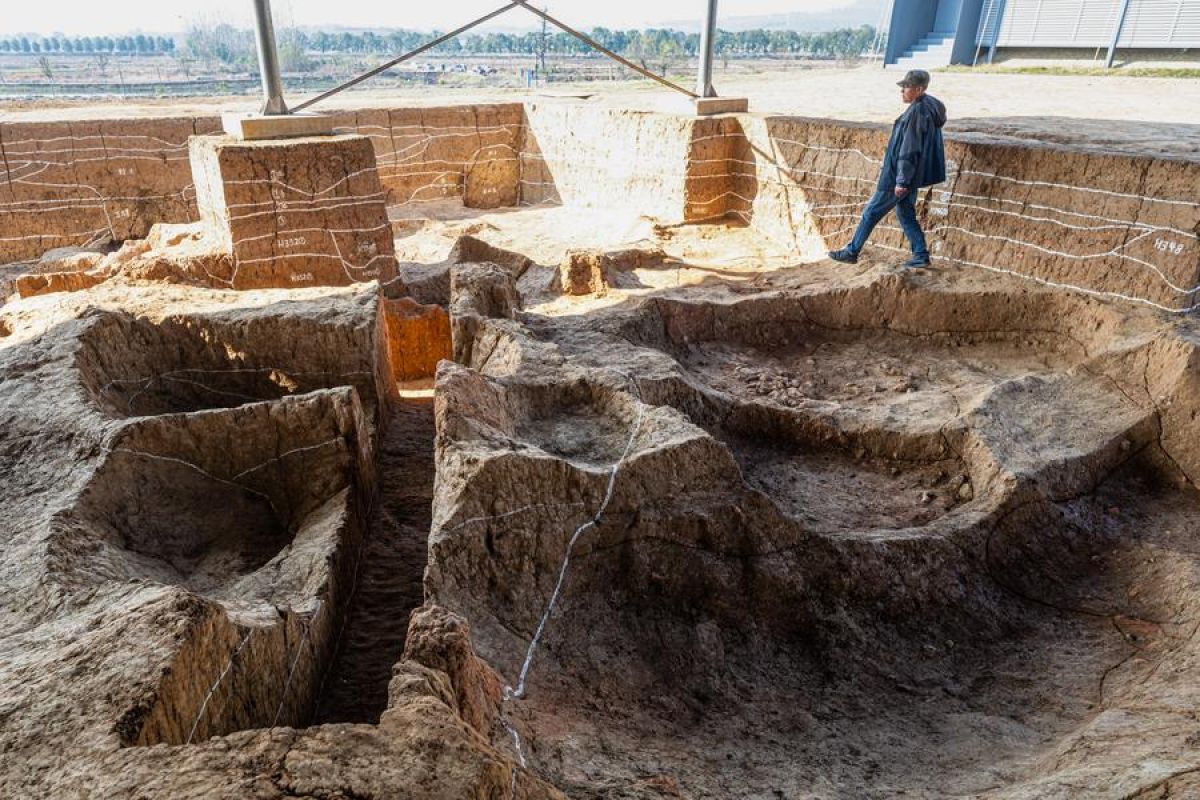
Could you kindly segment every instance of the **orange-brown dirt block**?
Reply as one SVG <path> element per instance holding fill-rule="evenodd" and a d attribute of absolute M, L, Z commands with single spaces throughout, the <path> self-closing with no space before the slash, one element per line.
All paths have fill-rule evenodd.
<path fill-rule="evenodd" d="M 193 138 L 190 151 L 197 188 L 197 201 L 208 238 L 235 259 L 230 287 L 244 289 L 278 286 L 337 285 L 394 277 L 396 268 L 391 232 L 371 142 L 361 135 L 246 142 L 223 136 Z"/>
<path fill-rule="evenodd" d="M 407 382 L 433 377 L 439 361 L 452 358 L 451 333 L 449 315 L 441 305 L 422 305 L 409 297 L 395 300 L 380 299 L 385 324 L 388 355 L 395 382 Z"/>
<path fill-rule="evenodd" d="M 156 222 L 183 222 L 195 217 L 195 205 L 187 154 L 188 137 L 217 130 L 217 120 L 210 118 L 146 118 L 90 121 L 7 123 L 0 126 L 0 263 L 36 257 L 51 248 L 143 237 Z"/>
<path fill-rule="evenodd" d="M 468 207 L 491 208 L 517 205 L 520 174 L 517 152 L 523 125 L 523 112 L 520 104 L 490 104 L 482 105 L 426 108 L 371 109 L 342 112 L 335 115 L 335 130 L 340 133 L 357 133 L 370 139 L 376 151 L 382 185 L 387 192 L 389 205 L 462 197 Z"/>
<path fill-rule="evenodd" d="M 637 247 L 612 251 L 582 250 L 569 251 L 560 269 L 560 278 L 564 293 L 572 295 L 603 294 L 619 280 L 619 274 L 640 269 L 651 269 L 660 267 L 668 260 L 665 252 L 659 247 Z"/>
<path fill-rule="evenodd" d="M 70 291 L 79 291 L 97 285 L 107 279 L 107 273 L 94 271 L 70 272 L 35 273 L 19 276 L 16 281 L 17 292 L 24 298 L 57 292 Z"/>

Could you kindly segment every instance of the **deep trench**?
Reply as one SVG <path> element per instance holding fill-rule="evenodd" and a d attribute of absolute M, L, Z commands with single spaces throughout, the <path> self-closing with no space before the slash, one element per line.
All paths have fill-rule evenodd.
<path fill-rule="evenodd" d="M 313 724 L 342 723 L 376 724 L 386 707 L 391 668 L 402 656 L 410 613 L 423 603 L 423 578 L 431 520 L 434 473 L 434 423 L 432 398 L 403 399 L 388 421 L 380 439 L 378 462 L 379 489 L 358 563 L 356 583 L 336 652 L 314 712 Z"/>

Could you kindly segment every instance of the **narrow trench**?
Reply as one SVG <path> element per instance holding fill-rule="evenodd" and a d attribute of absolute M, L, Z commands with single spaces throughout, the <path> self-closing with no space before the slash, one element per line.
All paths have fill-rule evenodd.
<path fill-rule="evenodd" d="M 357 582 L 331 669 L 314 713 L 313 724 L 344 723 L 376 724 L 386 707 L 388 685 L 393 664 L 401 659 L 410 613 L 423 602 L 423 578 L 431 518 L 434 472 L 433 448 L 434 423 L 432 398 L 403 399 L 382 433 L 378 458 L 379 496 L 373 510 L 359 562 Z"/>

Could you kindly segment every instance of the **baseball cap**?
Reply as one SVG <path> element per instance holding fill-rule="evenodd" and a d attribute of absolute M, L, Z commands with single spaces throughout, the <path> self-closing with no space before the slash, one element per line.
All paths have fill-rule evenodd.
<path fill-rule="evenodd" d="M 897 85 L 903 87 L 928 87 L 930 80 L 930 74 L 923 70 L 911 70 L 906 73 L 903 79 L 897 82 Z"/>

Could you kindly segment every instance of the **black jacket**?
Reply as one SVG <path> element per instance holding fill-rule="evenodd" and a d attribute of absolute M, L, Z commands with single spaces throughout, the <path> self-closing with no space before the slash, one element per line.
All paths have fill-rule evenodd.
<path fill-rule="evenodd" d="M 913 190 L 943 182 L 946 177 L 946 171 L 942 128 L 946 121 L 946 109 L 943 103 L 930 95 L 924 95 L 917 100 L 895 121 L 877 187 L 878 191 L 892 191 L 896 186 Z"/>

